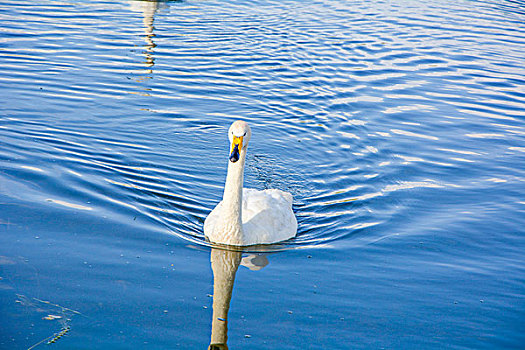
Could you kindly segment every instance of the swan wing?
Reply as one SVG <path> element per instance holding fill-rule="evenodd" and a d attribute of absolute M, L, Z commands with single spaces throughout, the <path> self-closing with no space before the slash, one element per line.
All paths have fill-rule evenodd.
<path fill-rule="evenodd" d="M 293 198 L 291 194 L 277 189 L 269 189 L 262 191 L 251 189 L 243 189 L 243 197 L 242 218 L 244 238 L 248 245 L 274 243 L 286 240 L 295 236 L 297 231 L 297 221 L 292 209 Z"/>

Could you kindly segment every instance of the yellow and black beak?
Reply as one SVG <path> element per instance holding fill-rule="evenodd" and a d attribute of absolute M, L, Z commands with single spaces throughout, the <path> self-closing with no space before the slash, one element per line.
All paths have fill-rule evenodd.
<path fill-rule="evenodd" d="M 233 136 L 232 147 L 230 155 L 229 160 L 234 163 L 238 161 L 240 157 L 240 150 L 242 149 L 243 145 L 243 136 L 237 137 L 238 136 Z"/>

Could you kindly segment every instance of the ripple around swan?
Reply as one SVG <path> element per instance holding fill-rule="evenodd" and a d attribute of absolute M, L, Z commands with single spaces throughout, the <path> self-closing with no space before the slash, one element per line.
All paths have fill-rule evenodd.
<path fill-rule="evenodd" d="M 124 3 L 116 1 L 67 4 L 51 1 L 31 6 L 12 6 L 15 2 L 5 1 L 0 10 L 2 25 L 0 79 L 9 83 L 11 96 L 17 96 L 17 102 L 2 105 L 0 157 L 5 161 L 4 178 L 28 180 L 32 195 L 52 204 L 79 210 L 89 208 L 93 215 L 110 212 L 120 217 L 144 217 L 151 230 L 171 233 L 197 244 L 205 244 L 201 223 L 220 198 L 224 179 L 224 130 L 233 118 L 249 119 L 255 134 L 249 152 L 246 187 L 284 189 L 293 193 L 299 225 L 298 237 L 275 250 L 316 246 L 367 244 L 399 232 L 413 205 L 424 205 L 413 197 L 430 199 L 439 192 L 447 199 L 471 191 L 491 192 L 499 184 L 521 184 L 525 176 L 520 169 L 505 170 L 503 166 L 523 158 L 523 74 L 522 44 L 525 32 L 520 24 L 524 13 L 511 2 L 483 1 L 476 8 L 476 23 L 469 21 L 473 9 L 468 4 L 395 2 L 387 3 L 320 1 L 304 3 L 271 1 L 252 6 L 241 3 L 145 2 Z M 428 218 L 423 215 L 414 222 L 421 224 Z M 515 192 L 505 192 L 514 202 Z"/>

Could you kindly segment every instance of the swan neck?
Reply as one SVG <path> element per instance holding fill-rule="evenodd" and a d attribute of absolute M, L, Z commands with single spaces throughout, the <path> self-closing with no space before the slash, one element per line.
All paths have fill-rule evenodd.
<path fill-rule="evenodd" d="M 229 161 L 228 165 L 227 176 L 224 190 L 223 201 L 224 217 L 228 219 L 233 226 L 240 231 L 242 230 L 242 197 L 243 181 L 245 161 L 245 150 L 243 150 L 238 161 L 234 163 Z"/>

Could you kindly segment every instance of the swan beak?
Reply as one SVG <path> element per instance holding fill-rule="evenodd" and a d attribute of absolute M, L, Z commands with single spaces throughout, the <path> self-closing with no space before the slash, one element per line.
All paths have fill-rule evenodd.
<path fill-rule="evenodd" d="M 242 149 L 243 141 L 243 136 L 239 137 L 235 136 L 234 135 L 232 145 L 232 149 L 230 155 L 229 160 L 234 163 L 238 161 L 240 157 L 240 149 Z"/>

